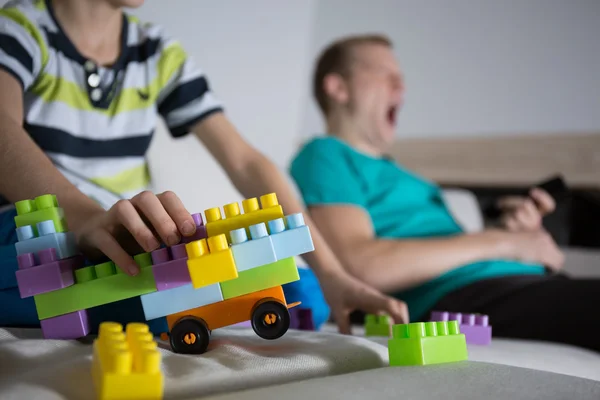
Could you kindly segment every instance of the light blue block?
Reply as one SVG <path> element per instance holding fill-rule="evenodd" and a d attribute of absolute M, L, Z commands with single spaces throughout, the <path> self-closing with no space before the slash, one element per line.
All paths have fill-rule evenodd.
<path fill-rule="evenodd" d="M 277 260 L 281 260 L 290 257 L 298 256 L 307 252 L 314 251 L 314 246 L 309 229 L 304 223 L 302 214 L 294 214 L 286 216 L 287 230 L 285 224 L 282 218 L 268 222 L 271 235 L 271 239 Z"/>
<path fill-rule="evenodd" d="M 55 228 L 54 223 L 52 220 L 45 220 L 47 221 L 42 221 L 36 224 L 36 227 L 38 232 L 38 236 L 45 236 L 53 233 L 57 233 Z"/>
<path fill-rule="evenodd" d="M 273 245 L 267 232 L 265 223 L 249 226 L 249 229 L 253 240 L 248 240 L 245 229 L 242 228 L 229 232 L 232 239 L 232 245 L 231 249 L 238 272 L 240 272 L 257 267 L 275 262 L 277 261 Z"/>
<path fill-rule="evenodd" d="M 167 290 L 154 292 L 140 296 L 141 301 L 146 320 L 158 318 L 210 304 L 224 300 L 218 283 L 196 289 L 194 289 L 192 283 Z"/>
<path fill-rule="evenodd" d="M 15 247 L 18 255 L 29 253 L 37 253 L 38 251 L 50 248 L 55 248 L 57 256 L 60 259 L 71 257 L 80 253 L 76 241 L 75 236 L 73 232 L 63 232 L 61 233 L 53 233 L 43 236 L 33 238 L 15 243 Z"/>
<path fill-rule="evenodd" d="M 25 241 L 30 239 L 35 238 L 35 234 L 31 225 L 27 225 L 25 226 L 16 228 L 16 230 L 18 241 Z"/>

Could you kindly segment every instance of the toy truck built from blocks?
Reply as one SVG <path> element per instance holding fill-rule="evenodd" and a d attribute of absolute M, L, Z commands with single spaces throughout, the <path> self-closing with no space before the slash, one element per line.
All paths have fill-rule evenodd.
<path fill-rule="evenodd" d="M 197 227 L 196 234 L 190 238 L 184 238 L 180 244 L 148 253 L 137 254 L 134 258 L 142 270 L 139 275 L 130 278 L 111 262 L 85 267 L 72 250 L 62 253 L 56 243 L 50 251 L 43 249 L 44 244 L 34 236 L 67 230 L 55 197 L 50 195 L 17 203 L 17 209 L 23 211 L 18 216 L 17 226 L 34 231 L 33 235 L 22 235 L 24 240 L 38 240 L 40 245 L 27 251 L 35 252 L 20 255 L 20 269 L 27 272 L 28 282 L 23 272 L 18 273 L 24 285 L 18 284 L 23 297 L 33 295 L 45 338 L 72 339 L 84 336 L 89 332 L 87 309 L 139 296 L 146 320 L 166 317 L 169 329 L 162 337 L 170 337 L 171 348 L 176 352 L 198 354 L 206 351 L 211 330 L 249 320 L 255 332 L 264 339 L 276 339 L 286 333 L 290 325 L 289 309 L 298 304 L 287 304 L 282 285 L 298 280 L 299 275 L 294 257 L 314 250 L 311 234 L 300 213 L 285 216 L 274 192 L 258 198 L 247 199 L 242 202 L 243 214 L 236 202 L 224 206 L 224 218 L 219 207 L 205 210 L 206 225 L 199 214 L 193 215 Z M 51 285 L 36 282 L 35 271 L 47 271 L 55 279 Z M 52 223 L 55 229 L 44 229 Z"/>

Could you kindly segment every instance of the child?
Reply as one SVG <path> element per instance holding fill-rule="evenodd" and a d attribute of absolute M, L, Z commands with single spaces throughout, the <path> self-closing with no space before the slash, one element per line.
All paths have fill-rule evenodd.
<path fill-rule="evenodd" d="M 384 154 L 395 137 L 396 115 L 404 101 L 404 81 L 388 39 L 380 36 L 359 36 L 342 39 L 328 47 L 318 60 L 314 77 L 314 93 L 327 122 L 327 136 L 313 139 L 303 147 L 291 165 L 291 170 L 313 219 L 342 262 L 353 275 L 384 292 L 392 293 L 407 302 L 411 320 L 427 320 L 432 310 L 488 314 L 496 336 L 503 336 L 564 342 L 600 350 L 600 339 L 593 330 L 582 328 L 599 319 L 595 310 L 600 289 L 600 280 L 575 280 L 556 273 L 548 274 L 544 266 L 555 272 L 560 271 L 564 261 L 563 255 L 541 224 L 542 216 L 553 211 L 555 205 L 549 194 L 539 189 L 531 190 L 531 199 L 507 198 L 502 201 L 504 228 L 467 235 L 452 217 L 443 200 L 439 187 L 396 164 Z"/>
<path fill-rule="evenodd" d="M 275 192 L 287 213 L 302 212 L 301 207 L 274 165 L 246 142 L 224 115 L 222 105 L 211 90 L 207 77 L 194 65 L 180 45 L 166 34 L 160 26 L 144 24 L 123 12 L 122 7 L 139 7 L 144 0 L 16 0 L 7 4 L 0 13 L 0 193 L 6 204 L 48 193 L 56 194 L 68 224 L 88 258 L 108 257 L 132 276 L 139 272 L 131 256 L 139 251 L 153 251 L 162 243 L 172 245 L 196 230 L 192 218 L 178 197 L 170 191 L 156 195 L 145 190 L 149 180 L 145 157 L 158 116 L 164 118 L 172 136 L 180 137 L 192 132 L 203 142 L 226 171 L 238 190 L 247 198 Z M 386 296 L 345 273 L 311 221 L 307 218 L 317 250 L 305 257 L 318 277 L 341 331 L 348 332 L 347 317 L 351 310 L 360 309 L 370 312 L 387 312 L 400 321 L 403 317 L 403 303 Z M 20 300 L 15 287 L 13 262 L 12 267 L 4 265 L 0 271 L 2 281 L 0 324 L 38 324 L 31 299 Z M 0 232 L 5 252 L 10 252 L 14 243 L 14 210 L 8 210 L 1 218 L 4 224 Z M 91 198 L 96 193 L 106 193 L 99 188 L 114 193 L 116 201 L 103 207 Z"/>

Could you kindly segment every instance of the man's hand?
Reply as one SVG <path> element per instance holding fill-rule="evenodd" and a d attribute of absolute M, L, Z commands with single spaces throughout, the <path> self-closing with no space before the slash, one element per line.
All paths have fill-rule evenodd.
<path fill-rule="evenodd" d="M 529 192 L 529 197 L 515 196 L 508 196 L 499 200 L 498 206 L 503 212 L 501 219 L 501 225 L 506 229 L 513 232 L 535 231 L 542 228 L 542 218 L 555 210 L 556 205 L 554 199 L 545 190 L 538 188 L 534 188 Z"/>
<path fill-rule="evenodd" d="M 560 270 L 564 264 L 564 255 L 552 238 L 550 234 L 540 228 L 539 230 L 530 232 L 506 233 L 511 236 L 512 245 L 517 259 L 524 262 L 539 263 L 555 271 Z"/>
<path fill-rule="evenodd" d="M 125 272 L 131 275 L 139 274 L 139 268 L 130 254 L 135 254 L 141 252 L 150 252 L 159 248 L 161 242 L 169 246 L 179 243 L 181 239 L 181 235 L 190 236 L 195 233 L 196 227 L 192 217 L 178 197 L 172 192 L 168 191 L 158 195 L 146 191 L 137 195 L 130 200 L 122 200 L 118 202 L 108 211 L 101 210 L 85 219 L 85 223 L 73 229 L 77 237 L 81 250 L 91 259 L 98 258 L 103 255 L 110 259 Z"/>
<path fill-rule="evenodd" d="M 405 303 L 394 298 L 385 295 L 355 278 L 346 272 L 342 270 L 329 275 L 319 276 L 320 283 L 325 298 L 331 309 L 333 317 L 338 327 L 339 332 L 343 334 L 351 334 L 351 330 L 349 316 L 353 311 L 358 310 L 368 313 L 377 314 L 386 314 L 390 316 L 393 323 L 409 323 L 409 317 L 408 309 Z"/>

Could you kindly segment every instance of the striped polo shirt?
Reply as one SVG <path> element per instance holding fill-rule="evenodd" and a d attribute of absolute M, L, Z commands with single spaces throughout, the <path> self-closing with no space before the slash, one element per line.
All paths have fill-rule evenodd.
<path fill-rule="evenodd" d="M 175 138 L 185 135 L 193 125 L 208 115 L 222 110 L 222 106 L 210 89 L 206 76 L 193 62 L 178 42 L 167 35 L 159 25 L 142 23 L 135 17 L 124 13 L 121 37 L 121 52 L 114 65 L 108 67 L 95 64 L 79 52 L 61 27 L 53 12 L 50 0 L 18 0 L 7 3 L 0 11 L 0 67 L 15 77 L 22 85 L 24 97 L 24 128 L 38 145 L 65 174 L 123 197 L 129 197 L 148 187 L 150 178 L 145 156 L 160 115 Z"/>

